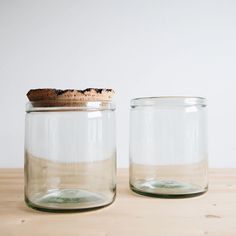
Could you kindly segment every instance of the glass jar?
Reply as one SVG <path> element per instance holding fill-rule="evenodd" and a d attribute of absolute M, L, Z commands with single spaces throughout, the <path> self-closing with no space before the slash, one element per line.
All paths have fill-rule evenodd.
<path fill-rule="evenodd" d="M 138 98 L 131 100 L 130 125 L 130 187 L 134 192 L 148 196 L 176 198 L 181 197 L 195 196 L 206 192 L 208 187 L 208 177 L 207 134 L 206 111 L 206 99 L 199 97 L 148 97 L 146 98 Z"/>
<path fill-rule="evenodd" d="M 27 104 L 26 114 L 25 149 L 25 200 L 29 207 L 41 210 L 50 211 L 67 211 L 91 209 L 108 205 L 114 201 L 116 190 L 116 152 L 115 129 L 115 105 L 110 101 L 99 101 L 77 102 L 69 103 L 53 101 L 52 105 L 48 106 L 52 101 L 44 102 L 43 103 L 37 102 L 31 102 Z"/>

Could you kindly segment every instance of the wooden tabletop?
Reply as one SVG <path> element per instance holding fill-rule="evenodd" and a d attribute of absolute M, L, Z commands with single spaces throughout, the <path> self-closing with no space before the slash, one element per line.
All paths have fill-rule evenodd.
<path fill-rule="evenodd" d="M 152 198 L 136 195 L 129 190 L 128 181 L 128 170 L 124 169 L 118 171 L 118 188 L 116 201 L 108 207 L 93 211 L 78 213 L 49 213 L 37 211 L 29 208 L 24 204 L 23 187 L 23 171 L 14 169 L 0 169 L 0 236 L 37 236 L 42 235 L 65 236 L 146 236 L 178 235 L 177 236 L 213 235 L 216 236 L 236 236 L 236 169 L 219 169 L 210 171 L 210 187 L 208 193 L 198 197 L 183 199 L 166 199 Z"/>

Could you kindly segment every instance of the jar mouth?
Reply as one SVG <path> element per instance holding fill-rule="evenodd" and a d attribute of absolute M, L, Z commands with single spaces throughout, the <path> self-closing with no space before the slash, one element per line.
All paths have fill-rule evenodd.
<path fill-rule="evenodd" d="M 206 98 L 202 97 L 192 96 L 160 96 L 158 97 L 141 97 L 132 99 L 130 103 L 131 107 L 142 106 L 157 106 L 161 105 L 174 106 L 182 106 L 201 105 L 206 105 Z"/>
<path fill-rule="evenodd" d="M 43 112 L 62 111 L 60 112 L 67 111 L 94 111 L 111 110 L 115 110 L 115 103 L 111 101 L 88 101 L 68 100 L 43 100 L 41 101 L 27 102 L 26 105 L 26 112 Z"/>

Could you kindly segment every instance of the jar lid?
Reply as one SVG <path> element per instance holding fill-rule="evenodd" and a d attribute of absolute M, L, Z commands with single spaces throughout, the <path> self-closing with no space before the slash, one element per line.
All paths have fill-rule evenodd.
<path fill-rule="evenodd" d="M 83 90 L 69 89 L 63 90 L 59 89 L 46 88 L 42 89 L 31 89 L 27 94 L 28 99 L 32 103 L 33 107 L 37 107 L 42 106 L 40 107 L 70 106 L 79 103 L 84 104 L 82 103 L 100 101 L 105 103 L 111 101 L 114 95 L 114 90 L 110 89 L 102 88 L 88 88 Z"/>

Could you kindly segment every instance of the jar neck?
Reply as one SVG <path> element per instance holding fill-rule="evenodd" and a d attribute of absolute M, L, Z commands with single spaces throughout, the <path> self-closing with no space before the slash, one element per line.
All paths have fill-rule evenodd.
<path fill-rule="evenodd" d="M 146 97 L 136 98 L 131 100 L 131 107 L 144 106 L 171 106 L 175 107 L 180 106 L 190 106 L 197 105 L 206 106 L 206 99 L 202 97 L 196 97 L 172 96 L 168 96 L 164 97 Z"/>
<path fill-rule="evenodd" d="M 54 111 L 94 111 L 111 110 L 115 110 L 115 103 L 110 101 L 91 101 L 65 100 L 50 100 L 46 101 L 45 100 L 41 101 L 33 102 L 28 102 L 26 105 L 26 112 L 44 112 L 49 111 L 47 112 Z"/>

